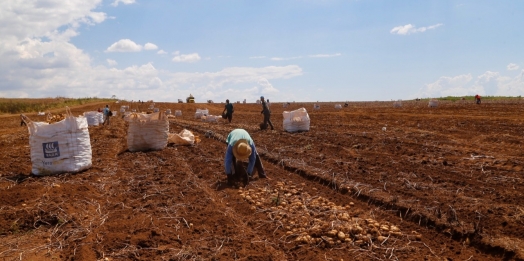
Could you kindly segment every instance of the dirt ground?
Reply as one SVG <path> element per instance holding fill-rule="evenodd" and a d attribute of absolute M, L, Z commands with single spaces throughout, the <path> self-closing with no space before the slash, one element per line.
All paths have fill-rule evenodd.
<path fill-rule="evenodd" d="M 161 151 L 128 152 L 126 139 L 128 124 L 118 115 L 112 117 L 110 126 L 90 126 L 89 130 L 92 149 L 92 167 L 80 173 L 37 177 L 32 175 L 28 129 L 20 126 L 19 115 L 2 116 L 0 127 L 0 260 L 524 260 L 524 190 L 522 137 L 524 102 L 510 101 L 486 102 L 478 106 L 472 102 L 442 102 L 435 108 L 429 108 L 425 102 L 408 101 L 395 108 L 392 102 L 352 102 L 338 110 L 333 103 L 320 103 L 320 110 L 313 110 L 313 103 L 271 104 L 272 120 L 275 130 L 259 130 L 261 105 L 255 104 L 236 104 L 232 123 L 208 123 L 194 118 L 196 109 L 209 109 L 211 115 L 221 115 L 224 104 L 195 104 L 157 103 L 154 107 L 182 111 L 182 116 L 170 120 L 170 133 L 177 133 L 186 128 L 202 140 L 193 146 L 169 145 Z M 246 187 L 241 183 L 227 185 L 224 173 L 225 136 L 235 128 L 245 128 L 254 139 L 269 179 L 254 178 Z M 283 131 L 282 112 L 302 108 L 307 108 L 311 121 L 310 131 L 297 133 Z M 121 103 L 109 105 L 114 109 L 126 104 L 138 111 L 146 111 L 150 104 Z M 71 109 L 75 116 L 102 106 L 96 104 Z M 33 121 L 44 121 L 46 117 L 28 114 Z"/>

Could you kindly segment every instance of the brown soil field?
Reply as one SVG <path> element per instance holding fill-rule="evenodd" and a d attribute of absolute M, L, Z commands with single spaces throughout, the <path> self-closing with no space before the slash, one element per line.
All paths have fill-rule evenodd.
<path fill-rule="evenodd" d="M 0 132 L 0 260 L 524 260 L 524 200 L 523 121 L 524 103 L 515 100 L 486 102 L 478 106 L 472 102 L 441 102 L 437 108 L 429 108 L 426 102 L 406 101 L 396 109 L 391 102 L 352 102 L 346 107 L 335 109 L 335 103 L 320 103 L 320 110 L 313 110 L 313 103 L 292 103 L 285 109 L 280 102 L 271 105 L 274 130 L 259 130 L 261 105 L 255 104 L 236 104 L 232 123 L 208 123 L 194 118 L 195 109 L 209 109 L 211 115 L 221 115 L 224 104 L 198 104 L 156 103 L 158 109 L 182 110 L 182 116 L 169 120 L 171 134 L 187 128 L 201 139 L 194 146 L 176 146 L 171 144 L 159 151 L 128 152 L 126 139 L 128 124 L 119 115 L 112 117 L 110 126 L 89 126 L 93 167 L 81 172 L 40 177 L 32 175 L 28 128 L 21 127 L 18 115 L 1 116 Z M 254 178 L 245 186 L 241 183 L 227 186 L 224 171 L 225 136 L 236 127 L 246 129 L 254 139 L 269 179 Z M 307 108 L 311 121 L 310 131 L 295 133 L 284 132 L 282 112 L 302 108 Z M 71 108 L 74 115 L 98 109 L 99 104 Z M 145 111 L 149 104 L 122 103 L 110 105 L 113 109 L 127 104 L 138 111 Z M 34 121 L 44 121 L 44 116 L 27 114 Z"/>

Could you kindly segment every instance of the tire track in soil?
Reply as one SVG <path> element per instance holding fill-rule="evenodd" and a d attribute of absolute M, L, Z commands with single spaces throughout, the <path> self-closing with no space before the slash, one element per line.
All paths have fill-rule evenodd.
<path fill-rule="evenodd" d="M 264 215 L 260 215 L 264 212 L 260 207 L 254 214 L 252 209 L 247 208 L 244 201 L 233 193 L 228 193 L 227 197 L 243 203 L 236 203 L 236 210 L 246 216 L 247 220 L 252 214 L 256 217 L 253 225 L 258 227 L 257 231 L 273 242 L 278 242 L 277 247 L 283 249 L 290 259 L 304 260 L 308 258 L 312 260 L 328 258 L 342 259 L 350 257 L 351 260 L 359 259 L 366 260 L 372 258 L 377 259 L 400 258 L 400 260 L 411 259 L 441 260 L 442 258 L 461 259 L 467 260 L 475 256 L 476 260 L 492 260 L 493 256 L 480 252 L 476 249 L 450 239 L 450 237 L 437 233 L 434 229 L 420 226 L 411 222 L 403 222 L 404 218 L 398 216 L 398 207 L 378 202 L 370 197 L 362 195 L 355 197 L 360 200 L 354 204 L 358 210 L 352 214 L 363 219 L 367 217 L 379 218 L 384 221 L 395 221 L 402 225 L 402 230 L 411 231 L 418 231 L 423 234 L 423 242 L 409 241 L 409 235 L 405 236 L 407 240 L 406 245 L 413 244 L 418 246 L 408 250 L 398 247 L 403 250 L 396 255 L 387 252 L 395 247 L 385 248 L 386 252 L 380 252 L 380 248 L 375 252 L 353 245 L 341 245 L 331 248 L 324 245 L 319 245 L 312 247 L 308 247 L 293 241 L 281 243 L 281 238 L 284 231 L 279 231 L 278 227 Z M 311 194 L 320 195 L 340 206 L 346 205 L 355 198 L 350 195 L 333 189 L 331 181 L 311 174 L 300 167 L 294 167 L 287 164 L 283 164 L 282 160 L 268 154 L 265 150 L 257 148 L 264 160 L 265 167 L 270 175 L 271 180 L 254 180 L 247 188 L 261 189 L 269 187 L 276 188 L 279 181 L 288 184 L 304 184 L 303 188 Z M 213 157 L 223 154 L 225 150 L 225 133 L 214 133 L 214 139 L 203 139 L 202 143 L 195 147 L 206 147 L 202 153 Z M 210 127 L 210 125 L 185 121 L 173 120 L 172 124 L 195 131 L 203 135 L 207 130 L 226 129 L 219 126 Z M 224 179 L 223 169 L 211 171 L 214 179 Z M 196 166 L 203 166 L 205 162 L 199 162 L 200 158 L 188 159 Z"/>

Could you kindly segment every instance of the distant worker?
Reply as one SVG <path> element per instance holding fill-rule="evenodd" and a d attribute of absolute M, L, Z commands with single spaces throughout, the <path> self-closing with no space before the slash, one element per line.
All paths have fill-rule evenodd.
<path fill-rule="evenodd" d="M 242 161 L 248 160 L 248 166 L 246 171 L 247 177 L 245 177 L 246 185 L 253 176 L 255 172 L 258 172 L 258 178 L 267 178 L 266 174 L 259 156 L 256 150 L 255 143 L 246 130 L 242 129 L 235 129 L 229 133 L 226 140 L 227 144 L 227 148 L 224 161 L 228 184 L 232 185 L 234 183 L 236 167 L 242 167 Z"/>
<path fill-rule="evenodd" d="M 481 96 L 477 94 L 475 97 L 476 103 L 477 104 L 481 104 Z"/>
<path fill-rule="evenodd" d="M 274 128 L 271 121 L 270 120 L 271 113 L 267 104 L 264 98 L 264 96 L 262 96 L 261 95 L 260 100 L 262 104 L 262 109 L 263 109 L 261 113 L 262 114 L 264 115 L 263 129 L 266 129 L 268 125 L 271 126 L 271 130 L 274 130 Z"/>
<path fill-rule="evenodd" d="M 104 121 L 102 125 L 107 125 L 105 124 L 109 125 L 110 110 L 107 104 L 106 107 L 103 109 Z"/>
<path fill-rule="evenodd" d="M 225 114 L 225 118 L 228 119 L 228 122 L 231 123 L 232 117 L 232 115 L 234 111 L 233 104 L 228 101 L 230 100 L 226 99 L 226 104 L 224 110 L 222 114 L 226 113 Z"/>
<path fill-rule="evenodd" d="M 21 121 L 20 126 L 27 126 L 26 122 L 24 120 L 25 115 L 24 114 L 20 114 Z"/>

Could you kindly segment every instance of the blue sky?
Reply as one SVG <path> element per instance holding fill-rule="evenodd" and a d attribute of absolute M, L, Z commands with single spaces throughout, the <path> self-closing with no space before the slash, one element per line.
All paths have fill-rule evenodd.
<path fill-rule="evenodd" d="M 365 101 L 472 95 L 493 95 L 516 96 L 524 94 L 524 39 L 521 28 L 524 24 L 524 1 L 440 0 L 417 1 L 363 0 L 277 0 L 260 1 L 222 0 L 211 1 L 139 0 L 2 0 L 0 7 L 0 97 L 21 98 L 64 97 L 116 97 L 131 100 L 175 101 L 192 93 L 198 102 L 232 100 L 253 102 L 262 95 L 273 101 Z"/>

